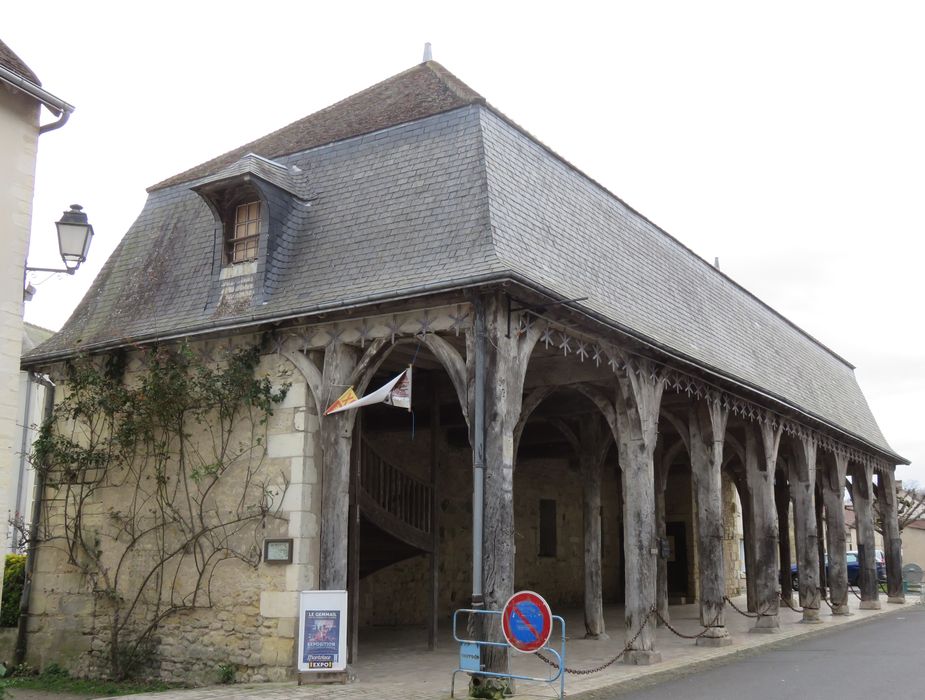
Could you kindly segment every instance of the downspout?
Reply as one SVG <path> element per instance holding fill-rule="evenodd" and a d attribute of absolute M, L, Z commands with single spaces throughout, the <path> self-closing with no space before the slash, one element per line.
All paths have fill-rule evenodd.
<path fill-rule="evenodd" d="M 43 468 L 38 468 L 36 472 L 26 559 L 25 574 L 20 603 L 20 609 L 14 653 L 13 666 L 24 663 L 27 647 L 27 629 L 31 592 L 37 549 L 37 540 L 44 496 L 45 481 Z M 43 414 L 43 426 L 49 424 L 53 415 L 55 386 L 50 380 L 41 378 L 30 371 L 30 380 L 45 387 L 45 400 Z"/>
<path fill-rule="evenodd" d="M 42 126 L 38 130 L 42 134 L 60 128 L 68 121 L 70 114 L 74 111 L 75 107 L 57 97 L 13 71 L 0 65 L 0 80 L 7 83 L 31 96 L 46 106 L 59 120 Z"/>
<path fill-rule="evenodd" d="M 15 509 L 16 515 L 24 514 L 25 508 L 21 508 L 26 471 L 27 451 L 29 448 L 29 438 L 30 432 L 29 428 L 32 405 L 32 393 L 30 385 L 33 381 L 33 372 L 29 370 L 22 418 L 22 435 L 20 447 L 20 452 Z"/>
<path fill-rule="evenodd" d="M 474 460 L 472 516 L 473 520 L 472 533 L 472 607 L 477 609 L 484 608 L 483 589 L 483 532 L 485 452 L 485 356 L 486 324 L 484 304 L 481 295 L 474 299 L 475 371 L 473 433 L 473 456 Z"/>

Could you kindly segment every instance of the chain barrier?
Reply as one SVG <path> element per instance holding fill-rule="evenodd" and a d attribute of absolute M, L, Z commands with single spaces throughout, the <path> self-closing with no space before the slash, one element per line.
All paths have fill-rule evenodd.
<path fill-rule="evenodd" d="M 855 591 L 854 587 L 849 586 L 849 590 L 859 601 L 863 599 L 859 592 Z"/>
<path fill-rule="evenodd" d="M 616 656 L 604 663 L 596 667 L 588 669 L 578 669 L 567 667 L 562 669 L 565 673 L 573 675 L 590 675 L 602 671 L 615 663 L 622 658 L 637 640 L 653 615 L 658 615 L 657 610 L 654 606 L 645 617 L 639 629 L 634 636 Z M 558 664 L 542 655 L 539 651 L 533 654 L 544 663 L 554 668 L 558 668 Z"/>
<path fill-rule="evenodd" d="M 665 627 L 677 636 L 684 639 L 698 639 L 705 636 L 710 630 L 715 628 L 716 624 L 723 612 L 722 608 L 714 618 L 709 625 L 705 626 L 703 630 L 699 633 L 694 635 L 689 635 L 681 632 L 675 628 L 655 609 L 655 614 Z"/>
<path fill-rule="evenodd" d="M 770 604 L 762 611 L 754 612 L 744 611 L 739 608 L 728 596 L 724 596 L 724 599 L 734 611 L 747 618 L 757 619 L 758 618 L 769 616 L 768 611 L 771 607 Z"/>
<path fill-rule="evenodd" d="M 781 602 L 787 607 L 793 611 L 799 613 L 803 613 L 805 608 L 798 608 L 794 607 L 791 601 L 786 597 L 782 595 L 781 598 Z"/>
<path fill-rule="evenodd" d="M 709 625 L 705 626 L 699 634 L 689 635 L 681 632 L 671 625 L 654 606 L 645 617 L 638 631 L 634 636 L 617 655 L 599 666 L 587 669 L 577 669 L 564 666 L 563 671 L 568 674 L 575 675 L 590 675 L 604 670 L 618 661 L 625 655 L 627 651 L 631 651 L 633 645 L 639 637 L 653 616 L 657 617 L 666 628 L 679 637 L 686 639 L 698 639 L 705 636 L 710 630 L 716 628 L 716 623 L 724 612 L 721 608 Z M 558 668 L 558 664 L 536 651 L 535 656 L 550 667 Z"/>

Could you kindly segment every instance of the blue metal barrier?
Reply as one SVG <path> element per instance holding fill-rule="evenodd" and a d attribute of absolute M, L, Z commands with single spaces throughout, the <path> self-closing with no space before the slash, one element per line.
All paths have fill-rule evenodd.
<path fill-rule="evenodd" d="M 455 696 L 455 678 L 459 672 L 485 676 L 544 683 L 553 686 L 558 681 L 560 698 L 565 698 L 565 677 L 564 670 L 566 658 L 566 636 L 564 619 L 556 614 L 552 616 L 553 623 L 558 623 L 561 631 L 559 651 L 548 643 L 537 651 L 548 651 L 554 658 L 557 667 L 550 666 L 550 675 L 546 677 L 539 677 L 483 671 L 481 665 L 481 647 L 498 647 L 513 649 L 507 642 L 495 642 L 483 640 L 474 640 L 459 636 L 458 622 L 461 614 L 480 616 L 502 616 L 502 612 L 472 609 L 459 609 L 454 612 L 453 621 L 453 639 L 460 644 L 460 663 L 458 668 L 453 671 L 451 685 L 451 698 Z"/>

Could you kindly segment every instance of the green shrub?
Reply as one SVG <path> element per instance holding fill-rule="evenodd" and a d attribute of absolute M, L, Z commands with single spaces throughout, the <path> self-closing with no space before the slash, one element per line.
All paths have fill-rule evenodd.
<path fill-rule="evenodd" d="M 10 554 L 6 558 L 3 578 L 2 605 L 0 609 L 0 627 L 17 627 L 20 611 L 20 603 L 25 577 L 25 569 L 26 555 Z"/>

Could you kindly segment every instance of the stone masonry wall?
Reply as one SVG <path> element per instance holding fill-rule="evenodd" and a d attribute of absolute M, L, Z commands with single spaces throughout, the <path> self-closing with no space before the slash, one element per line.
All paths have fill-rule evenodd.
<path fill-rule="evenodd" d="M 270 476 L 280 508 L 276 518 L 268 518 L 250 531 L 252 553 L 262 551 L 264 537 L 293 537 L 293 564 L 258 564 L 256 568 L 233 558 L 218 564 L 213 578 L 211 607 L 180 611 L 167 617 L 157 630 L 153 657 L 145 664 L 148 674 L 165 680 L 202 683 L 216 682 L 218 664 L 234 664 L 238 681 L 282 680 L 292 676 L 295 659 L 298 590 L 318 588 L 318 569 L 320 497 L 316 467 L 318 419 L 307 398 L 305 382 L 285 358 L 272 354 L 263 357 L 257 370 L 277 386 L 291 382 L 290 392 L 268 420 L 266 446 L 259 473 Z M 92 591 L 89 583 L 69 564 L 60 541 L 48 541 L 38 548 L 36 573 L 30 610 L 28 663 L 39 668 L 54 661 L 80 675 L 99 675 L 104 670 L 108 621 L 107 603 Z M 113 490 L 91 509 L 97 527 L 105 527 L 106 514 L 119 507 L 120 494 Z M 217 497 L 216 507 L 232 508 L 239 495 L 231 489 Z M 223 346 L 194 344 L 192 350 L 219 357 Z M 250 429 L 232 435 L 232 443 L 251 440 Z M 128 382 L 132 373 L 142 368 L 135 355 L 129 363 Z M 235 344 L 255 344 L 259 339 L 253 336 L 237 338 Z M 46 506 L 53 521 L 59 504 L 51 501 Z M 140 566 L 132 569 L 135 576 L 146 569 Z"/>

